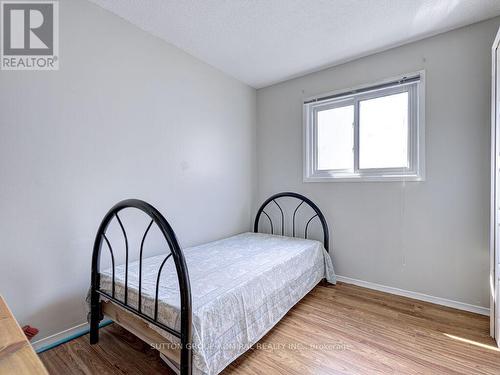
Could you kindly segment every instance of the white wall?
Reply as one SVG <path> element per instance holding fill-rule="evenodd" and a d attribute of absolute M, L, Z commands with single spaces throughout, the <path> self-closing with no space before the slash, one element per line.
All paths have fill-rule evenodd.
<path fill-rule="evenodd" d="M 89 284 L 92 243 L 97 227 L 106 211 L 120 199 L 135 197 L 149 201 L 165 215 L 175 230 L 182 246 L 192 245 L 250 229 L 255 173 L 255 135 L 256 95 L 255 91 L 87 1 L 60 1 L 60 70 L 52 72 L 0 71 L 0 290 L 22 324 L 31 324 L 42 329 L 38 339 L 86 321 L 84 300 Z"/>
<path fill-rule="evenodd" d="M 500 23 L 500 17 L 454 31 L 259 90 L 257 94 L 258 198 L 262 199 L 272 193 L 283 190 L 293 190 L 304 193 L 316 202 L 324 212 L 332 229 L 334 262 L 337 273 L 344 276 L 480 306 L 489 306 L 488 284 L 489 266 L 488 248 L 490 165 L 490 77 L 491 45 Z M 366 83 L 421 69 L 426 69 L 426 152 L 427 178 L 425 182 L 333 183 L 302 183 L 302 99 L 309 96 Z"/>

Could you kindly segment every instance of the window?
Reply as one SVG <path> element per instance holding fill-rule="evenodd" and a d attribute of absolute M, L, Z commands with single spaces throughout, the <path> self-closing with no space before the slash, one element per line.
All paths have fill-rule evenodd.
<path fill-rule="evenodd" d="M 359 181 L 396 181 L 400 180 L 419 181 L 424 180 L 424 71 L 401 78 L 388 80 L 378 84 L 330 94 L 309 99 L 304 102 L 304 154 L 304 181 L 334 181 L 338 180 Z"/>

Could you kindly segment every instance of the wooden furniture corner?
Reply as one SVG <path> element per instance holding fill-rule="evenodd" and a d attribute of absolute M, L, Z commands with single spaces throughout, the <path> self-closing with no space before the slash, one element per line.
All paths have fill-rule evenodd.
<path fill-rule="evenodd" d="M 12 374 L 21 375 L 25 374 L 36 375 L 48 375 L 47 371 L 38 356 L 35 352 L 6 303 L 2 296 L 0 296 L 0 374 Z"/>

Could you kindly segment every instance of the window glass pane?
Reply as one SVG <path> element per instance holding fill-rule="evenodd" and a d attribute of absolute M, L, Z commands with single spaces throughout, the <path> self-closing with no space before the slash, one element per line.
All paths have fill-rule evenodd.
<path fill-rule="evenodd" d="M 360 169 L 371 168 L 386 168 L 409 167 L 408 154 L 408 92 L 396 94 L 367 100 L 360 101 L 359 106 L 359 138 L 360 146 L 359 165 Z"/>
<path fill-rule="evenodd" d="M 354 106 L 350 105 L 321 111 L 317 112 L 318 151 L 318 170 L 344 169 L 353 169 L 354 160 L 353 153 L 354 136 L 353 136 Z"/>

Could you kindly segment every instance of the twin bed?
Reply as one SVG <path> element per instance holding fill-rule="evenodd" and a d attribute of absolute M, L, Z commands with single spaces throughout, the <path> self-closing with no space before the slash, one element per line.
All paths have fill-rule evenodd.
<path fill-rule="evenodd" d="M 291 308 L 323 279 L 335 284 L 335 277 L 331 259 L 328 253 L 329 235 L 327 223 L 319 208 L 307 198 L 296 193 L 279 193 L 267 199 L 257 212 L 253 233 L 244 233 L 217 241 L 181 250 L 174 232 L 166 220 L 154 207 L 143 201 L 129 200 L 118 203 L 108 212 L 100 226 L 95 240 L 92 263 L 90 338 L 92 345 L 98 342 L 99 321 L 106 315 L 157 349 L 172 368 L 181 374 L 217 374 L 264 336 Z M 129 247 L 127 233 L 119 215 L 124 208 L 136 208 L 150 216 L 150 222 L 142 238 L 138 261 L 129 261 Z M 126 250 L 125 265 L 115 265 L 112 246 L 105 233 L 111 220 L 117 220 L 125 238 Z M 152 224 L 157 225 L 168 245 L 170 253 L 142 259 L 144 243 Z M 111 268 L 101 271 L 99 267 L 101 251 L 106 246 L 111 256 Z M 310 226 L 315 222 L 319 222 L 323 242 L 307 239 Z M 281 199 L 296 200 L 290 221 L 285 218 L 286 209 L 279 204 Z M 307 207 L 313 214 L 304 221 L 304 229 L 296 228 L 299 214 Z M 263 225 L 269 229 L 270 233 L 257 233 Z M 277 213 L 277 220 L 269 213 L 272 207 Z M 290 234 L 286 231 L 291 224 Z"/>

